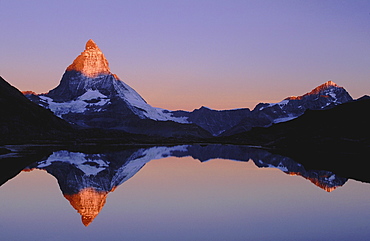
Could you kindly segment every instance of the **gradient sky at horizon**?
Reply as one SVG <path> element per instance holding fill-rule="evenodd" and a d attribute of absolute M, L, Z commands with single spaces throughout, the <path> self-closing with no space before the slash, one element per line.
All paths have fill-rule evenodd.
<path fill-rule="evenodd" d="M 252 1 L 244 0 L 201 0 L 175 1 L 167 0 L 105 1 L 5 0 L 0 0 L 2 19 L 0 23 L 1 36 L 0 53 L 0 75 L 20 90 L 32 90 L 39 93 L 48 91 L 58 85 L 64 71 L 83 50 L 87 40 L 91 38 L 96 42 L 109 61 L 111 70 L 140 94 L 151 105 L 162 108 L 191 110 L 203 105 L 216 109 L 227 109 L 245 107 L 253 108 L 257 102 L 278 102 L 288 96 L 303 94 L 330 79 L 344 88 L 355 98 L 370 93 L 370 0 L 345 1 L 337 0 L 319 0 L 303 1 L 283 0 L 279 1 L 269 0 Z"/>

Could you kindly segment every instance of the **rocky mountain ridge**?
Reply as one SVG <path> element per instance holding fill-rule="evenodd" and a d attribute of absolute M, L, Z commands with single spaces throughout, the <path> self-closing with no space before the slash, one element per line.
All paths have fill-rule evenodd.
<path fill-rule="evenodd" d="M 223 136 L 231 135 L 247 131 L 254 127 L 267 127 L 273 124 L 288 121 L 296 118 L 304 114 L 306 110 L 319 110 L 328 109 L 341 104 L 353 101 L 353 99 L 345 89 L 339 86 L 332 81 L 327 81 L 327 82 L 315 88 L 311 91 L 301 96 L 294 96 L 288 97 L 277 103 L 260 103 L 253 109 L 250 116 L 244 119 L 239 123 L 224 133 Z"/>

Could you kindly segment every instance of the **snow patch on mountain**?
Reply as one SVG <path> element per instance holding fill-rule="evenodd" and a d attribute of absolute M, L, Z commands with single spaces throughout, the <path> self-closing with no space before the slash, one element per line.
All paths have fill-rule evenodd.
<path fill-rule="evenodd" d="M 63 117 L 61 116 L 68 113 L 83 113 L 88 110 L 96 112 L 104 111 L 103 106 L 107 106 L 107 105 L 111 104 L 110 99 L 106 96 L 101 93 L 97 90 L 89 90 L 75 100 L 70 101 L 66 102 L 56 102 L 51 98 L 43 95 L 39 96 L 43 105 L 44 106 L 52 111 L 56 115 L 59 117 Z"/>
<path fill-rule="evenodd" d="M 288 117 L 284 117 L 275 119 L 274 118 L 273 123 L 277 124 L 276 123 L 286 122 L 294 119 L 298 117 L 299 116 L 290 115 Z"/>
<path fill-rule="evenodd" d="M 266 108 L 269 108 L 277 105 L 281 108 L 289 103 L 289 100 L 286 100 L 286 99 L 282 101 L 277 103 L 268 103 L 268 105 L 266 106 L 264 106 L 258 109 L 261 111 Z"/>

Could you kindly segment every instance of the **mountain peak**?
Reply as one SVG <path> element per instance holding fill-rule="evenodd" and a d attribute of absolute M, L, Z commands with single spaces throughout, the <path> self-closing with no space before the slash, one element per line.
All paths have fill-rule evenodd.
<path fill-rule="evenodd" d="M 98 49 L 100 52 L 100 50 L 95 42 L 91 39 L 89 39 L 86 44 L 85 49 L 85 50 L 92 49 Z"/>
<path fill-rule="evenodd" d="M 106 202 L 106 199 L 108 192 L 104 192 L 98 191 L 93 188 L 84 188 L 79 193 L 75 194 L 65 194 L 64 196 L 77 211 L 81 215 L 82 223 L 87 226 L 94 220 L 101 210 Z"/>
<path fill-rule="evenodd" d="M 317 87 L 307 94 L 317 94 L 324 90 L 328 89 L 328 88 L 332 87 L 343 88 L 341 87 L 340 87 L 335 83 L 332 81 L 330 80 L 321 85 Z"/>
<path fill-rule="evenodd" d="M 85 49 L 73 62 L 69 67 L 68 65 L 67 71 L 76 71 L 80 72 L 86 76 L 92 78 L 94 78 L 100 75 L 111 74 L 109 67 L 109 63 L 100 49 L 95 42 L 91 39 L 89 39 L 86 44 Z"/>
<path fill-rule="evenodd" d="M 303 95 L 299 96 L 292 96 L 285 99 L 286 100 L 299 100 L 307 96 L 314 95 L 316 95 L 320 93 L 321 92 L 334 87 L 335 88 L 342 89 L 344 88 L 337 85 L 337 84 L 330 80 L 315 88 L 309 92 Z"/>
<path fill-rule="evenodd" d="M 325 83 L 324 84 L 324 85 L 328 85 L 329 86 L 330 85 L 335 86 L 339 86 L 337 84 L 330 80 Z"/>
<path fill-rule="evenodd" d="M 331 86 L 335 87 L 339 87 L 337 84 L 330 80 L 321 85 L 316 88 L 321 88 L 319 87 L 323 88 L 326 88 Z"/>

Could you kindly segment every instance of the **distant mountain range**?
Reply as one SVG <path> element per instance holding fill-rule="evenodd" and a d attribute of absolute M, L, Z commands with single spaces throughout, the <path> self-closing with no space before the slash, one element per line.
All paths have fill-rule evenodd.
<path fill-rule="evenodd" d="M 345 145 L 358 142 L 369 146 L 368 127 L 363 121 L 367 119 L 369 98 L 365 96 L 355 101 L 345 89 L 329 81 L 300 96 L 288 97 L 278 103 L 260 103 L 252 110 L 247 108 L 227 110 L 214 110 L 204 107 L 191 111 L 172 111 L 150 106 L 137 92 L 111 73 L 106 58 L 95 42 L 89 39 L 84 50 L 67 68 L 58 86 L 45 94 L 38 94 L 28 91 L 23 94 L 0 77 L 0 132 L 2 136 L 0 143 L 25 142 L 36 140 L 54 141 L 114 143 L 171 143 L 212 142 L 249 144 L 267 146 L 284 147 L 288 145 L 329 144 L 323 140 L 334 140 Z M 335 127 L 337 131 L 329 131 Z"/>
<path fill-rule="evenodd" d="M 289 97 L 278 103 L 260 103 L 252 111 L 247 108 L 220 111 L 202 107 L 191 112 L 187 111 L 173 111 L 152 107 L 133 89 L 122 81 L 110 71 L 107 59 L 93 40 L 89 40 L 86 44 L 85 50 L 67 68 L 58 86 L 46 94 L 35 95 L 29 92 L 26 95 L 30 100 L 47 109 L 51 110 L 54 114 L 70 123 L 83 127 L 122 130 L 132 133 L 163 136 L 168 137 L 184 136 L 184 135 L 201 137 L 218 136 L 226 136 L 247 131 L 256 126 L 265 127 L 275 123 L 282 122 L 293 119 L 301 115 L 307 110 L 327 109 L 336 105 L 352 101 L 352 98 L 344 88 L 340 87 L 331 81 L 327 82 L 308 93 L 297 97 Z"/>

